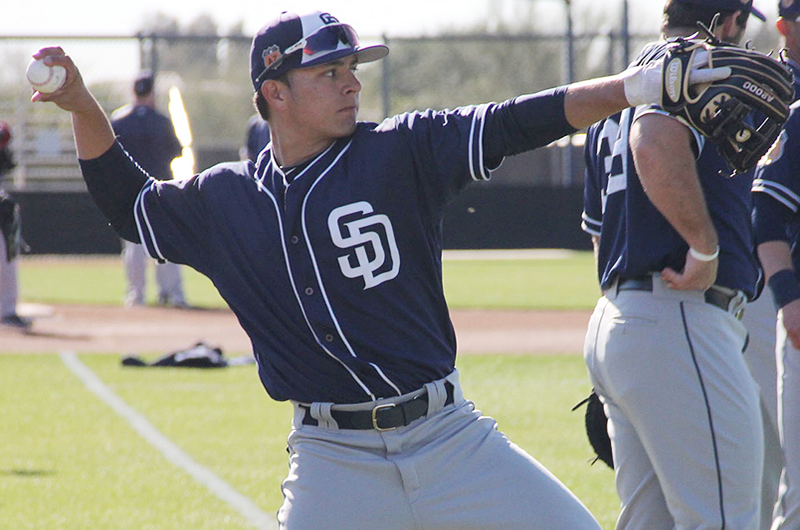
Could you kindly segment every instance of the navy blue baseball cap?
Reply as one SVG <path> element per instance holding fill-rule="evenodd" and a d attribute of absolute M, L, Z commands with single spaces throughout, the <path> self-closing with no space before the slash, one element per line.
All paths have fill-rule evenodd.
<path fill-rule="evenodd" d="M 141 96 L 148 94 L 154 90 L 155 78 L 153 72 L 146 70 L 138 74 L 134 82 L 134 93 Z"/>
<path fill-rule="evenodd" d="M 796 0 L 780 0 L 778 6 L 778 15 L 781 17 L 790 18 L 794 19 L 800 16 L 800 1 Z"/>
<path fill-rule="evenodd" d="M 680 3 L 688 4 L 728 11 L 737 11 L 739 10 L 748 12 L 752 15 L 761 20 L 766 22 L 766 17 L 760 11 L 753 7 L 753 0 L 673 0 Z"/>
<path fill-rule="evenodd" d="M 277 78 L 292 69 L 314 66 L 356 54 L 359 63 L 367 63 L 381 59 L 387 55 L 389 51 L 386 45 L 360 46 L 357 34 L 351 26 L 341 23 L 334 17 L 328 13 L 317 11 L 302 15 L 284 11 L 278 17 L 261 28 L 253 39 L 251 47 L 251 77 L 255 91 L 259 89 L 264 80 Z"/>

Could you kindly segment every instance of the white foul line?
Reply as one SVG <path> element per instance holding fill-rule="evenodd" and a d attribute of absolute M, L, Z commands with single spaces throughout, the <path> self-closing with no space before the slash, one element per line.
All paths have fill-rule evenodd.
<path fill-rule="evenodd" d="M 61 352 L 60 357 L 64 363 L 84 384 L 90 390 L 130 424 L 132 428 L 154 447 L 160 451 L 170 462 L 181 468 L 238 512 L 252 525 L 262 530 L 277 530 L 277 525 L 274 516 L 270 516 L 258 508 L 252 500 L 236 491 L 216 474 L 195 461 L 147 421 L 147 419 L 131 407 L 111 390 L 87 367 L 71 352 Z"/>

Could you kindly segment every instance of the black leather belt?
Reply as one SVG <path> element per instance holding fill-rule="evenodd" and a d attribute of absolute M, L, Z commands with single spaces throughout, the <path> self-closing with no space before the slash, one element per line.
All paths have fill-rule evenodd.
<path fill-rule="evenodd" d="M 729 311 L 731 302 L 741 294 L 737 291 L 728 294 L 717 287 L 713 286 L 704 292 L 705 302 L 720 308 L 727 312 Z M 617 291 L 642 291 L 653 292 L 653 276 L 646 276 L 642 277 L 619 280 Z"/>
<path fill-rule="evenodd" d="M 422 418 L 427 414 L 428 406 L 428 393 L 426 392 L 410 400 L 402 403 L 390 403 L 378 405 L 371 409 L 354 411 L 331 410 L 330 413 L 340 429 L 370 430 L 387 431 L 410 424 L 414 420 Z M 306 405 L 300 405 L 305 411 L 302 423 L 306 425 L 318 426 L 318 421 L 310 415 L 310 407 Z M 454 400 L 454 386 L 449 381 L 445 381 L 446 396 L 445 405 L 453 404 Z"/>

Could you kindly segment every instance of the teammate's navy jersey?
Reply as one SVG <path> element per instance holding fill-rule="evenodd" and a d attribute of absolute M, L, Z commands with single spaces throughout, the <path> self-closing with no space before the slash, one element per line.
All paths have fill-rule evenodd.
<path fill-rule="evenodd" d="M 357 402 L 407 393 L 454 370 L 456 339 L 443 293 L 441 264 L 443 207 L 470 182 L 487 179 L 505 155 L 541 146 L 573 131 L 563 115 L 563 89 L 544 97 L 545 105 L 539 107 L 534 98 L 462 108 L 452 111 L 403 114 L 379 125 L 360 123 L 352 137 L 342 138 L 287 177 L 272 156 L 271 146 L 263 151 L 257 162 L 222 163 L 185 182 L 149 180 L 136 200 L 135 213 L 140 239 L 153 257 L 189 265 L 209 277 L 237 316 L 252 342 L 263 384 L 273 398 L 343 403 Z M 84 174 L 118 168 L 103 168 L 96 170 L 83 161 Z"/>
<path fill-rule="evenodd" d="M 788 58 L 784 58 L 787 66 L 789 67 L 792 72 L 794 76 L 794 88 L 795 100 L 800 99 L 800 65 Z"/>
<path fill-rule="evenodd" d="M 651 202 L 642 188 L 628 143 L 628 136 L 632 122 L 643 114 L 662 111 L 654 106 L 626 110 L 590 127 L 584 152 L 586 165 L 583 220 L 582 226 L 585 231 L 600 238 L 598 257 L 598 275 L 602 289 L 608 289 L 617 278 L 635 278 L 670 267 L 676 270 L 683 270 L 688 245 Z M 715 284 L 744 291 L 750 297 L 755 296 L 758 279 L 758 268 L 753 249 L 750 190 L 753 172 L 727 177 L 731 170 L 713 145 L 692 128 L 697 152 L 696 167 L 712 221 L 718 233 L 720 254 L 717 278 Z M 655 44 L 645 48 L 640 57 L 659 56 L 662 46 Z"/>
<path fill-rule="evenodd" d="M 790 244 L 792 251 L 792 257 L 795 270 L 800 271 L 800 189 L 800 110 L 800 101 L 796 101 L 791 107 L 791 114 L 778 138 L 764 158 L 759 163 L 752 189 L 756 206 L 754 214 L 759 244 L 771 240 L 783 240 Z"/>
<path fill-rule="evenodd" d="M 127 152 L 152 176 L 159 180 L 168 180 L 172 178 L 170 164 L 173 159 L 181 155 L 182 147 L 177 137 L 170 119 L 156 110 L 145 105 L 127 105 L 114 112 L 111 116 L 111 120 L 114 131 Z"/>

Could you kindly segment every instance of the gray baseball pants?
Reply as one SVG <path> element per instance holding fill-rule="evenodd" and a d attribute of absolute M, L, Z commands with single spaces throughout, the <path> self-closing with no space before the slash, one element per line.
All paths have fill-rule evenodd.
<path fill-rule="evenodd" d="M 592 383 L 605 404 L 615 464 L 617 491 L 622 504 L 617 530 L 758 530 L 760 522 L 761 490 L 764 455 L 764 439 L 759 392 L 742 355 L 747 331 L 732 313 L 705 302 L 703 292 L 670 290 L 655 274 L 652 292 L 608 290 L 598 303 L 589 323 L 584 354 Z"/>
<path fill-rule="evenodd" d="M 472 403 L 464 399 L 456 371 L 446 377 L 455 387 L 453 404 L 445 406 L 444 379 L 427 384 L 425 388 L 402 397 L 355 405 L 310 404 L 311 414 L 319 422 L 318 426 L 302 425 L 305 410 L 296 403 L 292 431 L 288 437 L 290 470 L 283 484 L 284 502 L 278 513 L 281 530 L 523 530 L 599 530 L 600 526 L 577 498 L 547 470 L 499 431 L 494 420 L 481 414 Z M 422 392 L 428 392 L 428 416 L 390 431 L 338 429 L 330 407 L 349 410 L 370 409 L 376 405 L 407 400 Z"/>

